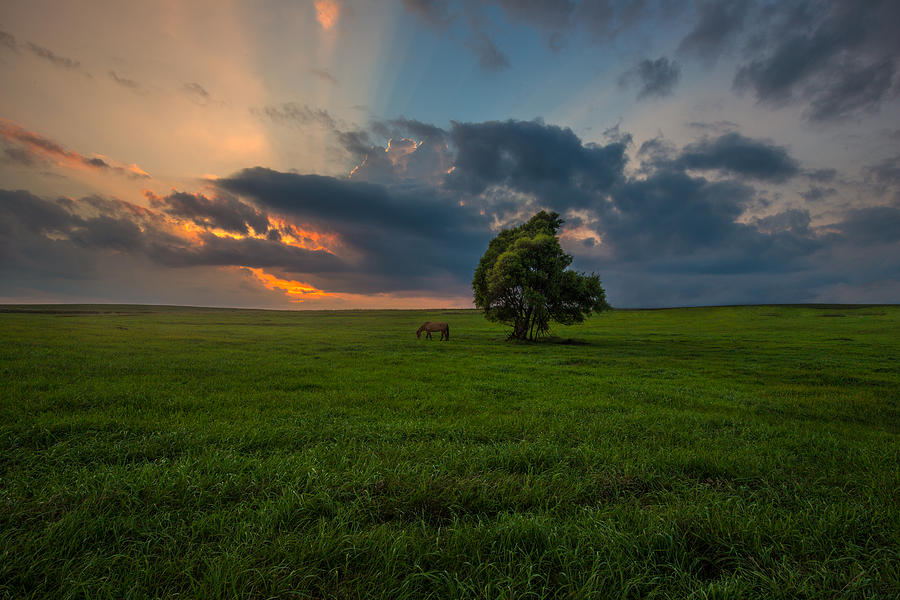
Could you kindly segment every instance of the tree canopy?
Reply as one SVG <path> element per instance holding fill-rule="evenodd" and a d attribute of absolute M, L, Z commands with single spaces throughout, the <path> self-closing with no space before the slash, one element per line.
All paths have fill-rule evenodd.
<path fill-rule="evenodd" d="M 586 275 L 568 269 L 573 259 L 564 252 L 556 235 L 563 222 L 557 213 L 541 211 L 524 224 L 515 228 L 501 231 L 491 242 L 480 260 L 473 277 L 474 302 L 489 320 L 511 325 L 510 338 L 532 340 L 549 332 L 551 320 L 567 325 L 582 322 L 589 314 L 611 308 L 606 301 L 605 292 L 597 274 Z"/>

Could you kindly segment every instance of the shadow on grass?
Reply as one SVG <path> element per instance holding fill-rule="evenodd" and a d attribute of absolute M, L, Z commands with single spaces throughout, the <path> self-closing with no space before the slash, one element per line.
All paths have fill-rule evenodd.
<path fill-rule="evenodd" d="M 555 336 L 547 336 L 532 340 L 526 340 L 511 338 L 507 338 L 505 342 L 513 344 L 533 346 L 554 345 L 585 346 L 593 346 L 597 347 L 605 345 L 602 343 L 575 338 L 562 338 Z"/>

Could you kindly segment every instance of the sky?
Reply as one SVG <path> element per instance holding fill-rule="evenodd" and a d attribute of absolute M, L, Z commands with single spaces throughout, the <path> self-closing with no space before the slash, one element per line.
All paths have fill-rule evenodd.
<path fill-rule="evenodd" d="M 7 0 L 0 10 L 0 303 L 125 303 L 299 309 L 472 307 L 472 272 L 493 236 L 543 210 L 557 211 L 565 221 L 559 239 L 579 272 L 599 273 L 611 305 L 622 308 L 765 303 L 900 303 L 900 35 L 900 4 L 894 0 L 815 1 L 337 0 L 91 1 Z"/>

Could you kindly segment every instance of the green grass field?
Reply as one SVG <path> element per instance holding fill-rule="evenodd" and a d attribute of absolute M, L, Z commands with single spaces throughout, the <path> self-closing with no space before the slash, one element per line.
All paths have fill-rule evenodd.
<path fill-rule="evenodd" d="M 95 598 L 180 597 L 319 598 L 897 598 L 900 584 L 900 306 L 733 307 L 606 312 L 577 327 L 555 327 L 555 338 L 531 344 L 505 342 L 505 330 L 473 311 L 279 312 L 123 306 L 5 306 L 0 315 L 0 597 Z M 425 319 L 451 323 L 450 342 L 417 340 L 414 331 Z"/>

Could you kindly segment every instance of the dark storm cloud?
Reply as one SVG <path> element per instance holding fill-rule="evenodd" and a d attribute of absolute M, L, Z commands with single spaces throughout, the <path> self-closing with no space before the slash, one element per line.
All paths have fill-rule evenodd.
<path fill-rule="evenodd" d="M 72 70 L 76 70 L 80 68 L 80 62 L 73 59 L 58 55 L 52 51 L 44 47 L 38 45 L 31 42 L 26 42 L 26 48 L 35 55 L 45 60 L 58 67 Z"/>
<path fill-rule="evenodd" d="M 118 219 L 105 216 L 100 216 L 95 218 L 83 221 L 83 226 L 75 228 L 69 233 L 69 239 L 77 245 L 89 248 L 101 248 L 122 251 L 133 251 L 141 247 L 141 236 L 142 232 L 139 226 L 129 219 Z"/>
<path fill-rule="evenodd" d="M 698 2 L 696 7 L 697 21 L 693 29 L 680 43 L 678 49 L 678 54 L 695 56 L 707 61 L 714 61 L 722 52 L 735 43 L 736 34 L 742 32 L 745 17 L 752 3 L 746 0 L 731 0 L 729 1 L 710 1 Z"/>
<path fill-rule="evenodd" d="M 343 148 L 356 159 L 362 159 L 376 147 L 369 133 L 363 130 L 352 130 L 350 131 L 336 131 L 336 137 Z"/>
<path fill-rule="evenodd" d="M 871 244 L 895 244 L 900 241 L 900 208 L 893 206 L 877 206 L 850 210 L 842 221 L 834 225 L 847 237 L 862 245 Z"/>
<path fill-rule="evenodd" d="M 694 121 L 687 123 L 687 126 L 693 129 L 705 132 L 720 133 L 736 130 L 739 126 L 736 122 L 728 120 L 717 120 L 719 121 L 710 122 Z"/>
<path fill-rule="evenodd" d="M 614 246 L 619 259 L 632 260 L 683 254 L 692 254 L 701 249 L 725 247 L 732 242 L 741 227 L 736 221 L 752 198 L 754 191 L 751 187 L 735 182 L 710 182 L 702 178 L 692 177 L 679 170 L 665 169 L 643 180 L 631 180 L 616 189 L 611 209 L 600 216 L 607 241 Z"/>
<path fill-rule="evenodd" d="M 897 69 L 897 57 L 900 52 L 900 37 L 896 33 L 896 23 L 900 21 L 900 4 L 892 0 L 871 0 L 863 4 L 836 0 L 829 2 L 781 3 L 764 7 L 758 27 L 753 32 L 750 59 L 738 69 L 733 83 L 738 90 L 751 90 L 761 102 L 777 105 L 799 99 L 808 103 L 807 116 L 814 121 L 842 118 L 858 112 L 876 110 L 888 98 L 896 96 L 897 88 L 892 85 Z"/>
<path fill-rule="evenodd" d="M 40 233 L 52 232 L 69 228 L 73 222 L 72 215 L 62 206 L 58 203 L 44 200 L 23 190 L 0 190 L 0 230 L 8 235 L 21 231 Z"/>
<path fill-rule="evenodd" d="M 789 209 L 778 213 L 764 217 L 754 218 L 753 222 L 757 229 L 764 233 L 772 234 L 782 232 L 793 232 L 804 236 L 810 233 L 811 216 L 807 210 L 795 209 Z"/>
<path fill-rule="evenodd" d="M 386 121 L 374 121 L 372 125 L 386 137 L 394 137 L 398 134 L 391 130 L 397 129 L 400 135 L 407 135 L 419 140 L 443 140 L 447 138 L 447 133 L 444 129 L 413 119 L 399 118 Z"/>
<path fill-rule="evenodd" d="M 809 179 L 813 181 L 824 183 L 833 181 L 837 175 L 837 171 L 833 168 L 822 168 L 824 169 L 809 170 L 804 172 L 804 175 Z"/>
<path fill-rule="evenodd" d="M 619 84 L 624 87 L 638 86 L 637 99 L 642 99 L 650 97 L 662 97 L 671 95 L 680 77 L 680 68 L 678 64 L 665 57 L 661 57 L 655 60 L 645 59 L 622 74 L 619 79 Z"/>
<path fill-rule="evenodd" d="M 360 275 L 368 273 L 367 284 L 377 286 L 367 290 L 353 289 L 350 279 L 341 284 L 347 287 L 336 291 L 374 291 L 378 285 L 384 286 L 381 291 L 396 289 L 416 289 L 409 284 L 440 273 L 447 273 L 461 281 L 467 280 L 490 236 L 486 218 L 471 208 L 460 206 L 456 199 L 427 186 L 386 186 L 322 176 L 285 173 L 254 167 L 215 182 L 224 190 L 252 200 L 260 207 L 273 213 L 289 216 L 322 230 L 334 232 L 361 258 L 355 272 Z"/>
<path fill-rule="evenodd" d="M 674 143 L 660 136 L 644 141 L 638 149 L 637 158 L 640 163 L 639 171 L 643 173 L 649 173 L 658 169 L 671 167 L 677 154 L 678 150 Z"/>
<path fill-rule="evenodd" d="M 896 60 L 886 59 L 880 62 L 867 65 L 855 60 L 848 61 L 842 64 L 837 72 L 832 73 L 830 80 L 822 83 L 818 92 L 811 98 L 809 116 L 812 121 L 820 121 L 838 118 L 857 112 L 877 110 L 882 100 L 897 93 L 892 88 L 896 70 Z"/>
<path fill-rule="evenodd" d="M 589 227 L 601 240 L 574 238 L 567 247 L 576 256 L 575 269 L 597 269 L 610 282 L 613 301 L 633 305 L 701 304 L 713 302 L 763 302 L 813 300 L 828 287 L 847 279 L 850 267 L 831 268 L 834 255 L 844 252 L 864 253 L 883 238 L 871 229 L 875 221 L 849 217 L 844 230 L 840 221 L 824 229 L 814 227 L 808 211 L 792 209 L 758 219 L 746 218 L 748 210 L 759 206 L 765 197 L 750 182 L 780 183 L 805 173 L 784 147 L 731 132 L 679 149 L 662 137 L 644 142 L 638 152 L 640 178 L 624 176 L 624 145 L 590 146 L 570 131 L 536 122 L 503 122 L 454 124 L 450 132 L 451 145 L 456 151 L 453 172 L 446 177 L 446 189 L 507 198 L 505 205 L 486 205 L 490 215 L 503 210 L 526 217 L 539 207 L 553 208 L 565 216 L 564 232 L 570 227 Z M 714 181 L 688 173 L 688 169 L 716 169 L 720 178 Z M 891 267 L 878 268 L 860 279 L 891 277 Z M 537 200 L 516 198 L 516 191 L 532 192 Z M 593 161 L 594 152 L 615 160 Z M 807 173 L 827 179 L 829 171 Z M 641 287 L 652 281 L 651 292 Z"/>
<path fill-rule="evenodd" d="M 884 187 L 900 187 L 900 156 L 896 156 L 885 160 L 867 169 L 868 173 L 877 185 Z"/>
<path fill-rule="evenodd" d="M 541 193 L 549 186 L 564 186 L 598 192 L 609 190 L 621 177 L 626 160 L 624 143 L 616 142 L 603 146 L 591 144 L 585 145 L 571 129 L 548 125 L 535 121 L 511 121 L 477 123 L 453 123 L 450 133 L 451 141 L 456 150 L 454 169 L 446 178 L 447 187 L 477 194 L 494 185 L 506 185 L 526 192 Z"/>
<path fill-rule="evenodd" d="M 198 193 L 174 192 L 164 197 L 145 192 L 152 206 L 170 215 L 191 221 L 204 228 L 217 228 L 227 231 L 246 235 L 250 233 L 249 229 L 258 234 L 267 233 L 269 226 L 267 215 L 257 209 L 242 202 L 231 194 L 222 194 L 212 199 Z"/>
<path fill-rule="evenodd" d="M 680 149 L 661 137 L 643 143 L 637 153 L 638 167 L 626 172 L 626 140 L 600 145 L 586 143 L 570 130 L 536 121 L 453 123 L 449 131 L 418 121 L 397 119 L 373 124 L 375 130 L 447 143 L 454 170 L 434 184 L 400 179 L 382 185 L 341 178 L 280 172 L 256 167 L 210 183 L 217 191 L 150 198 L 154 211 L 103 197 L 45 200 L 24 192 L 0 192 L 0 287 L 26 272 L 84 277 L 100 256 L 127 256 L 172 268 L 248 266 L 262 268 L 280 277 L 295 278 L 330 292 L 371 293 L 466 293 L 473 271 L 499 223 L 516 224 L 542 207 L 557 210 L 566 220 L 563 239 L 579 270 L 599 270 L 614 304 L 622 306 L 823 300 L 837 285 L 865 294 L 865 285 L 900 279 L 900 259 L 888 258 L 900 235 L 900 206 L 857 208 L 823 226 L 816 226 L 808 210 L 790 209 L 760 217 L 752 216 L 765 194 L 755 182 L 777 183 L 799 176 L 804 181 L 828 180 L 829 172 L 804 171 L 783 147 L 730 132 Z M 266 224 L 282 220 L 324 235 L 330 252 L 289 246 L 284 240 L 296 235 L 285 226 L 266 229 Z M 235 239 L 205 231 L 185 236 L 185 222 L 245 235 L 251 230 L 259 236 Z M 872 181 L 893 181 L 890 160 L 870 171 Z M 428 147 L 396 136 L 398 147 L 414 156 Z M 693 169 L 717 170 L 715 181 L 694 174 Z M 370 138 L 360 135 L 356 142 L 363 147 Z M 584 229 L 594 233 L 584 241 Z M 620 130 L 615 138 L 628 139 Z"/>
<path fill-rule="evenodd" d="M 475 54 L 478 60 L 479 65 L 484 69 L 490 71 L 501 71 L 509 68 L 510 64 L 508 58 L 483 31 L 475 31 L 469 41 L 469 47 Z"/>
<path fill-rule="evenodd" d="M 335 274 L 347 270 L 347 264 L 339 258 L 325 251 L 310 250 L 288 245 L 269 239 L 244 238 L 238 239 L 216 236 L 210 233 L 204 233 L 200 235 L 202 246 L 181 246 L 170 244 L 153 244 L 148 247 L 147 252 L 150 258 L 160 264 L 173 267 L 218 266 L 240 266 L 270 269 L 274 268 L 291 273 L 316 274 Z"/>
<path fill-rule="evenodd" d="M 743 177 L 774 182 L 784 182 L 800 173 L 800 166 L 797 160 L 790 156 L 786 148 L 778 146 L 766 141 L 747 138 L 736 132 L 730 132 L 716 138 L 708 138 L 685 147 L 676 162 L 685 168 L 702 170 L 709 169 L 722 170 Z"/>
<path fill-rule="evenodd" d="M 837 194 L 837 190 L 831 186 L 826 188 L 818 186 L 812 186 L 807 190 L 800 193 L 801 197 L 810 202 L 818 202 L 826 198 Z"/>
<path fill-rule="evenodd" d="M 9 269 L 27 266 L 51 273 L 75 278 L 85 276 L 84 270 L 103 253 L 112 251 L 150 260 L 157 264 L 169 267 L 219 266 L 246 266 L 262 268 L 276 268 L 301 273 L 327 273 L 344 271 L 348 268 L 341 259 L 324 251 L 309 250 L 266 239 L 247 238 L 243 239 L 221 238 L 207 232 L 200 234 L 201 244 L 197 245 L 167 232 L 164 221 L 157 215 L 140 207 L 119 201 L 90 197 L 75 201 L 68 199 L 47 200 L 24 191 L 0 190 L 0 257 Z M 78 265 L 71 265 L 66 256 L 79 256 Z"/>

